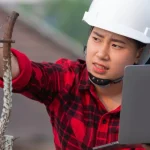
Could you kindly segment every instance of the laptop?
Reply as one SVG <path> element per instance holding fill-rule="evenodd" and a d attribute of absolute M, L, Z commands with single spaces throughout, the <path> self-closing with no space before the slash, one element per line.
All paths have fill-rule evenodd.
<path fill-rule="evenodd" d="M 93 150 L 101 150 L 101 149 L 105 150 L 109 149 L 126 148 L 133 148 L 137 146 L 142 144 L 146 144 L 150 143 L 150 65 L 133 65 L 125 67 L 124 74 L 123 82 L 122 101 L 120 116 L 120 123 L 119 130 L 118 141 L 114 141 L 114 142 L 99 146 L 95 147 L 93 147 Z"/>

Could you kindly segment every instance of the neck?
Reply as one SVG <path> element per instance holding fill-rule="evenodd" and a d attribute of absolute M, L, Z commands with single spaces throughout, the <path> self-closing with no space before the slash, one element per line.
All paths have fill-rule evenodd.
<path fill-rule="evenodd" d="M 122 89 L 122 82 L 120 82 L 116 84 L 111 84 L 110 86 L 106 87 L 100 87 L 96 85 L 95 88 L 98 96 L 101 101 L 107 110 L 108 111 L 114 110 L 116 108 L 121 105 Z"/>
<path fill-rule="evenodd" d="M 123 82 L 122 81 L 116 84 L 111 84 L 110 86 L 102 87 L 96 85 L 95 88 L 98 95 L 101 95 L 110 96 L 110 97 L 118 95 L 122 93 L 122 84 Z"/>

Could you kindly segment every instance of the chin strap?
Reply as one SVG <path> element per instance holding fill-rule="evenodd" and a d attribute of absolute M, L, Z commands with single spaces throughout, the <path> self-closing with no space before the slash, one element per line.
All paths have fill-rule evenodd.
<path fill-rule="evenodd" d="M 108 79 L 104 79 L 98 78 L 94 76 L 90 73 L 88 73 L 89 75 L 89 79 L 92 83 L 102 87 L 109 86 L 111 84 L 115 84 L 120 82 L 121 80 L 122 82 L 123 77 L 117 78 L 119 79 L 112 80 Z"/>

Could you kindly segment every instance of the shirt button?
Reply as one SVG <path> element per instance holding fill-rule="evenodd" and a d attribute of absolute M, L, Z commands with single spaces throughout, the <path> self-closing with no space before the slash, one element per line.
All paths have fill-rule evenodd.
<path fill-rule="evenodd" d="M 106 124 L 107 122 L 106 118 L 105 120 L 104 118 L 102 121 L 103 124 Z"/>

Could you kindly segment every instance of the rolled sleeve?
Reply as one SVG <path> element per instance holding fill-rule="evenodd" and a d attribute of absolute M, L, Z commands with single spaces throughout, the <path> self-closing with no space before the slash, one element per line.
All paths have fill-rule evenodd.
<path fill-rule="evenodd" d="M 17 58 L 20 70 L 20 74 L 14 79 L 13 78 L 12 83 L 13 89 L 18 90 L 19 90 L 26 86 L 28 83 L 31 77 L 32 71 L 31 61 L 30 61 L 26 55 L 22 53 L 15 49 L 11 49 L 12 52 L 16 58 Z M 0 87 L 4 88 L 3 87 L 3 82 L 4 81 L 0 80 Z"/>

